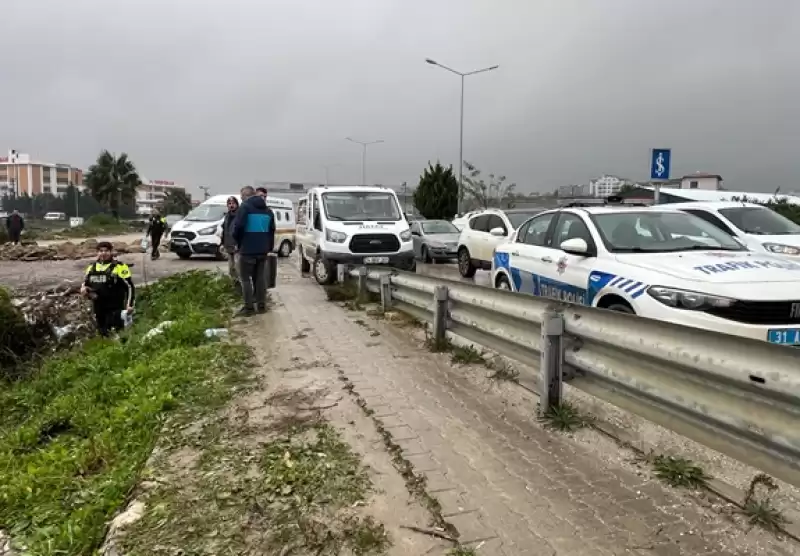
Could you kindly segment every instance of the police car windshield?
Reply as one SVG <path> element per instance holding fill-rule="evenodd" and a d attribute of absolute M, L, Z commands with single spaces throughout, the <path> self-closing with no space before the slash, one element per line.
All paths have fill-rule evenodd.
<path fill-rule="evenodd" d="M 591 215 L 607 249 L 612 252 L 621 253 L 650 253 L 701 250 L 720 250 L 741 251 L 746 249 L 730 236 L 716 227 L 693 215 L 681 212 L 637 211 L 625 211 L 625 212 Z"/>
<path fill-rule="evenodd" d="M 751 207 L 744 206 L 732 208 L 720 209 L 719 212 L 729 220 L 735 226 L 746 233 L 758 235 L 787 235 L 800 234 L 800 226 L 799 226 L 787 218 L 766 207 Z"/>
<path fill-rule="evenodd" d="M 393 194 L 378 192 L 329 192 L 322 194 L 322 202 L 326 216 L 329 220 L 344 221 L 398 221 L 402 219 L 402 215 Z"/>
<path fill-rule="evenodd" d="M 207 204 L 201 204 L 189 212 L 183 220 L 198 222 L 211 222 L 221 220 L 225 215 L 227 211 L 227 205 Z"/>

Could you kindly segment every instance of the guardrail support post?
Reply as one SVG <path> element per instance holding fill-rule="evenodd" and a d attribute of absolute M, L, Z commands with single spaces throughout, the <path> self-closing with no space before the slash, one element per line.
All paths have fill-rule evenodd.
<path fill-rule="evenodd" d="M 387 274 L 388 275 L 380 275 L 380 283 L 381 303 L 383 311 L 387 311 L 391 309 L 392 302 L 391 293 L 391 276 Z"/>
<path fill-rule="evenodd" d="M 348 265 L 344 264 L 337 264 L 337 283 L 341 284 L 345 284 L 349 279 L 349 271 L 350 269 Z"/>
<path fill-rule="evenodd" d="M 368 291 L 367 284 L 368 272 L 368 268 L 365 266 L 360 266 L 358 274 L 358 284 L 357 297 L 358 301 L 362 301 L 367 298 Z"/>
<path fill-rule="evenodd" d="M 540 369 L 540 389 L 539 414 L 543 417 L 552 407 L 556 407 L 561 403 L 562 395 L 563 335 L 564 328 L 562 315 L 549 310 L 544 316 L 542 323 L 542 343 Z"/>
<path fill-rule="evenodd" d="M 435 286 L 434 293 L 433 324 L 432 331 L 434 342 L 443 342 L 446 337 L 448 309 L 448 289 L 446 285 Z"/>

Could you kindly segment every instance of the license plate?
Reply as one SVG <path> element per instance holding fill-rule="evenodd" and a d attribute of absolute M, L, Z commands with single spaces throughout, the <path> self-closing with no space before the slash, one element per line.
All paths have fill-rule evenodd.
<path fill-rule="evenodd" d="M 365 257 L 364 260 L 364 264 L 388 264 L 389 262 L 389 257 Z"/>
<path fill-rule="evenodd" d="M 782 345 L 800 345 L 800 328 L 793 328 L 789 329 L 772 329 L 768 330 L 768 340 L 770 343 Z"/>

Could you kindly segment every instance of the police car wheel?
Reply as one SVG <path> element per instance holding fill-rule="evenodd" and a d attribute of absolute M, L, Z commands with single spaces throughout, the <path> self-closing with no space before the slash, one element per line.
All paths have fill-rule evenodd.
<path fill-rule="evenodd" d="M 608 306 L 608 310 L 629 314 L 635 314 L 635 312 L 629 305 L 621 303 L 615 303 Z"/>
<path fill-rule="evenodd" d="M 496 284 L 496 288 L 502 290 L 508 291 L 512 291 L 511 285 L 507 277 L 501 275 L 497 280 Z"/>
<path fill-rule="evenodd" d="M 291 243 L 287 240 L 284 240 L 281 244 L 279 248 L 278 255 L 285 258 L 290 256 L 292 249 Z"/>

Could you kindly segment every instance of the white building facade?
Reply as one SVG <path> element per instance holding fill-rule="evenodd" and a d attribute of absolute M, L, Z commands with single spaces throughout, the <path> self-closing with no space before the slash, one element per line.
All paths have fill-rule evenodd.
<path fill-rule="evenodd" d="M 166 180 L 143 180 L 143 183 L 137 188 L 136 207 L 137 214 L 142 215 L 150 215 L 153 209 L 162 203 L 168 191 L 172 190 L 185 191 L 185 186 L 176 185 L 174 181 Z"/>
<path fill-rule="evenodd" d="M 613 175 L 604 175 L 594 180 L 590 181 L 589 186 L 589 195 L 596 197 L 606 197 L 618 194 L 622 187 L 628 183 L 628 181 Z"/>

